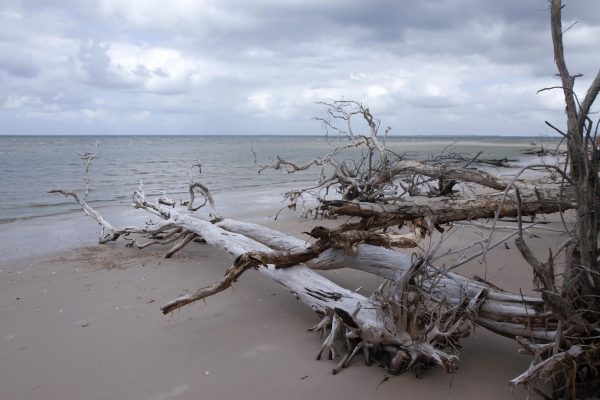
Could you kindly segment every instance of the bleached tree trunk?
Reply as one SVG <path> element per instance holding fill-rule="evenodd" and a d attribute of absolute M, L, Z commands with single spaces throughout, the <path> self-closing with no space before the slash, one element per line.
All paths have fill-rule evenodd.
<path fill-rule="evenodd" d="M 460 304 L 465 298 L 472 299 L 479 295 L 482 289 L 486 292 L 474 321 L 481 326 L 508 337 L 522 336 L 545 340 L 550 340 L 554 337 L 556 322 L 545 310 L 542 298 L 505 292 L 485 284 L 451 272 L 441 273 L 429 267 L 417 281 L 419 287 L 431 294 L 440 302 L 446 301 L 454 305 Z M 394 281 L 407 274 L 412 265 L 410 257 L 402 252 L 366 244 L 360 244 L 355 254 L 349 255 L 345 250 L 330 248 L 305 264 L 314 270 L 325 270 L 349 268 L 363 271 Z M 216 224 L 225 230 L 241 234 L 277 250 L 291 250 L 304 248 L 305 241 L 286 235 L 278 231 L 254 224 L 227 219 Z"/>

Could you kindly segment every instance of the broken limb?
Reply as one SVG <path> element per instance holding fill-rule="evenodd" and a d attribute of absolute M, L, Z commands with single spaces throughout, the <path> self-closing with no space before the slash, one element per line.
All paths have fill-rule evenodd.
<path fill-rule="evenodd" d="M 401 201 L 391 204 L 387 204 L 334 200 L 324 201 L 320 207 L 332 215 L 343 215 L 362 218 L 364 222 L 347 224 L 350 227 L 375 228 L 396 225 L 407 221 L 424 220 L 428 221 L 434 226 L 456 221 L 468 221 L 498 217 L 516 217 L 518 213 L 514 194 L 508 194 L 504 200 L 502 192 L 475 196 L 468 198 L 444 199 L 424 197 Z M 546 214 L 564 211 L 575 207 L 575 203 L 559 189 L 539 190 L 521 193 L 522 201 L 521 211 L 523 215 L 531 215 Z"/>

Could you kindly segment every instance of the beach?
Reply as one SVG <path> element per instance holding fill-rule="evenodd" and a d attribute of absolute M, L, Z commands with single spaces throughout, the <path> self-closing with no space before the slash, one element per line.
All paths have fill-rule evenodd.
<path fill-rule="evenodd" d="M 478 327 L 470 337 L 463 340 L 458 372 L 449 376 L 440 367 L 429 368 L 421 380 L 412 373 L 392 377 L 380 366 L 367 367 L 359 356 L 337 376 L 330 373 L 338 361 L 314 359 L 322 342 L 318 335 L 306 331 L 321 319 L 281 286 L 255 271 L 246 272 L 233 288 L 164 317 L 159 306 L 177 297 L 217 281 L 233 261 L 232 256 L 211 246 L 193 243 L 169 259 L 163 258 L 169 247 L 153 246 L 141 250 L 125 246 L 123 241 L 98 245 L 99 225 L 81 212 L 69 198 L 44 193 L 51 188 L 81 179 L 81 167 L 74 156 L 67 173 L 59 174 L 59 158 L 47 164 L 55 173 L 46 176 L 25 209 L 26 218 L 15 218 L 20 208 L 17 200 L 8 208 L 0 228 L 0 399 L 206 399 L 407 398 L 416 399 L 525 398 L 527 394 L 520 388 L 512 389 L 507 382 L 528 368 L 530 357 L 518 354 L 518 343 Z M 315 225 L 335 225 L 340 221 L 301 219 L 300 213 L 284 209 L 276 220 L 275 216 L 284 205 L 283 194 L 289 188 L 305 186 L 313 177 L 280 173 L 256 177 L 255 163 L 245 164 L 243 175 L 238 166 L 207 164 L 220 173 L 202 171 L 214 182 L 221 174 L 226 184 L 218 185 L 214 195 L 218 210 L 227 217 L 261 224 L 301 238 Z M 148 193 L 155 194 L 170 177 L 163 172 L 175 166 L 155 159 L 141 167 L 132 160 L 125 172 L 105 154 L 104 160 L 93 168 L 92 183 L 101 186 L 90 194 L 93 204 L 115 226 L 138 225 L 149 219 L 147 213 L 131 208 L 125 190 L 135 186 L 135 172 L 142 172 Z M 511 242 L 492 251 L 484 261 L 475 260 L 457 270 L 464 275 L 485 277 L 501 288 L 516 293 L 531 294 L 531 270 Z M 368 296 L 383 280 L 359 271 L 343 269 L 321 272 L 337 284 L 350 289 L 362 288 L 360 293 Z M 446 248 L 459 248 L 486 233 L 486 229 L 454 227 L 447 233 Z M 541 255 L 562 241 L 558 232 L 534 232 L 528 238 L 530 246 Z M 300 140 L 304 155 L 315 143 Z M 542 227 L 561 228 L 557 217 Z M 185 198 L 185 190 L 178 189 L 173 198 Z M 506 235 L 500 224 L 495 237 Z"/>
<path fill-rule="evenodd" d="M 234 287 L 205 301 L 185 307 L 169 316 L 163 316 L 158 307 L 179 295 L 216 281 L 233 261 L 230 255 L 206 245 L 190 245 L 171 259 L 162 258 L 167 248 L 152 247 L 141 250 L 125 247 L 123 243 L 97 244 L 98 225 L 83 215 L 71 215 L 1 225 L 2 261 L 0 288 L 0 399 L 196 399 L 225 399 L 386 398 L 400 397 L 415 399 L 442 398 L 525 398 L 526 392 L 509 388 L 508 381 L 527 368 L 530 359 L 519 354 L 517 343 L 479 328 L 463 344 L 458 372 L 450 376 L 437 367 L 429 369 L 420 381 L 411 373 L 389 378 L 385 370 L 377 366 L 366 367 L 359 356 L 337 376 L 330 373 L 336 361 L 314 359 L 320 344 L 319 336 L 305 331 L 320 319 L 278 284 L 257 273 L 247 272 Z M 512 246 L 502 249 L 501 257 L 488 257 L 486 271 L 495 284 L 512 291 L 530 287 L 530 271 Z M 274 209 L 237 217 L 241 220 L 260 221 L 274 228 L 297 235 L 316 222 L 301 220 L 290 214 L 277 221 L 272 220 Z M 377 277 L 357 271 L 339 270 L 323 272 L 332 280 L 348 288 L 362 287 L 366 294 L 382 281 Z M 473 263 L 461 272 L 483 276 L 483 264 Z M 114 210 L 106 215 L 135 217 L 124 210 Z M 531 241 L 538 250 L 549 244 L 532 237 Z M 462 234 L 451 239 L 457 244 L 469 238 Z"/>

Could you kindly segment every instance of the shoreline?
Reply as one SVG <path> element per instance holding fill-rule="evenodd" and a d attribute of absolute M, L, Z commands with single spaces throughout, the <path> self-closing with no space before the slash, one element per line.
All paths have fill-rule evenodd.
<path fill-rule="evenodd" d="M 40 256 L 59 251 L 66 251 L 82 245 L 97 244 L 99 225 L 86 215 L 71 198 L 65 200 L 73 204 L 73 211 L 52 215 L 38 216 L 0 223 L 0 263 L 33 256 Z M 232 192 L 220 191 L 213 194 L 218 211 L 232 218 L 241 218 L 249 222 L 269 224 L 277 211 L 284 206 L 283 197 L 286 188 L 282 186 L 260 191 L 255 189 L 239 190 Z M 135 224 L 143 224 L 150 217 L 148 213 L 135 209 L 131 206 L 123 203 L 114 205 L 96 207 L 108 220 L 116 226 L 125 226 Z M 281 214 L 281 219 L 296 218 L 297 214 L 283 210 Z"/>
<path fill-rule="evenodd" d="M 340 144 L 337 138 L 315 137 L 218 137 L 210 138 L 189 136 L 175 137 L 135 137 L 109 136 L 97 141 L 95 137 L 51 137 L 41 136 L 34 139 L 20 138 L 0 138 L 0 156 L 4 161 L 0 184 L 11 188 L 0 207 L 0 221 L 8 221 L 73 211 L 72 203 L 56 195 L 48 195 L 46 191 L 57 188 L 82 192 L 84 170 L 79 153 L 91 150 L 98 154 L 91 167 L 90 173 L 91 183 L 90 204 L 97 208 L 115 204 L 128 204 L 132 193 L 142 179 L 149 197 L 165 191 L 175 197 L 187 197 L 188 174 L 191 165 L 202 164 L 202 173 L 199 179 L 216 194 L 222 192 L 262 192 L 264 188 L 282 191 L 288 188 L 311 186 L 318 178 L 318 169 L 290 175 L 283 171 L 267 171 L 258 175 L 259 165 L 273 163 L 278 155 L 299 164 L 331 152 L 332 146 Z M 483 150 L 482 158 L 517 159 L 516 166 L 536 160 L 534 156 L 521 154 L 523 150 L 534 146 L 526 140 L 507 138 L 477 141 L 477 137 L 460 139 L 452 137 L 441 140 L 420 137 L 414 138 L 389 136 L 389 149 L 413 159 L 425 159 L 433 155 L 451 152 L 473 156 Z M 349 150 L 339 156 L 343 158 L 352 157 L 354 153 Z M 548 137 L 551 144 L 556 141 Z"/>

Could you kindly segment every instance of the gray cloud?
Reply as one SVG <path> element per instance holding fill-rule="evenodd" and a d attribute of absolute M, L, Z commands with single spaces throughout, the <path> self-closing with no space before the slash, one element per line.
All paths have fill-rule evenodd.
<path fill-rule="evenodd" d="M 39 72 L 39 68 L 35 63 L 32 57 L 26 54 L 19 54 L 11 55 L 4 53 L 6 58 L 0 59 L 0 69 L 16 77 L 23 78 L 32 78 L 36 76 Z"/>
<path fill-rule="evenodd" d="M 82 42 L 77 57 L 80 66 L 85 75 L 84 80 L 92 85 L 107 89 L 114 89 L 136 87 L 135 75 L 142 77 L 140 70 L 148 70 L 142 65 L 138 65 L 133 75 L 132 79 L 127 79 L 124 71 L 118 69 L 120 68 L 111 66 L 111 59 L 108 54 L 109 45 L 92 41 Z"/>
<path fill-rule="evenodd" d="M 548 6 L 545 1 L 445 0 L 402 1 L 314 0 L 205 0 L 174 5 L 157 0 L 96 0 L 88 3 L 72 0 L 6 0 L 0 8 L 0 133 L 320 133 L 320 127 L 309 119 L 319 111 L 314 101 L 337 98 L 356 99 L 367 103 L 396 135 L 429 133 L 536 134 L 545 131 L 544 119 L 562 122 L 561 93 L 546 92 L 536 95 L 537 89 L 556 84 L 548 24 Z M 565 25 L 579 21 L 565 36 L 570 70 L 585 74 L 580 89 L 595 74 L 600 64 L 596 38 L 600 36 L 600 9 L 594 0 L 568 2 L 564 12 Z"/>

